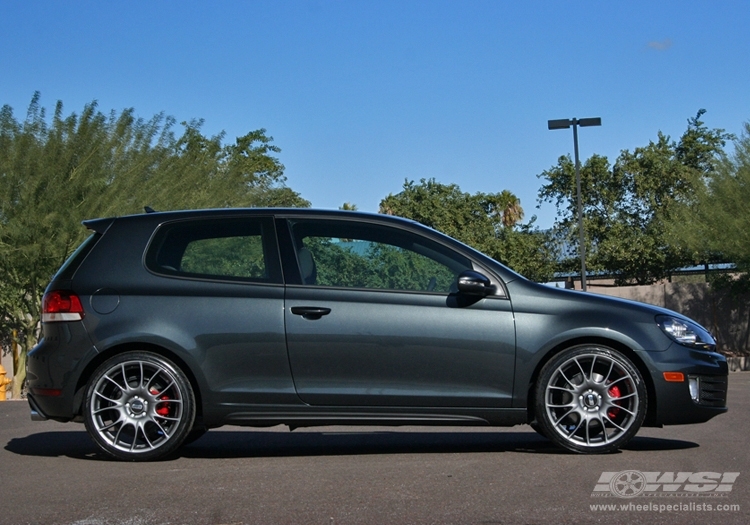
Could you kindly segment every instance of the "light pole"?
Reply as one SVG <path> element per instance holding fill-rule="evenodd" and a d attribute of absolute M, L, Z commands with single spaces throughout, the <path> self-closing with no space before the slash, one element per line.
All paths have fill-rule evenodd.
<path fill-rule="evenodd" d="M 548 130 L 567 129 L 573 126 L 575 165 L 577 192 L 577 202 L 579 233 L 579 246 L 581 262 L 581 273 L 582 291 L 587 291 L 587 286 L 586 282 L 585 245 L 582 209 L 581 187 L 579 154 L 578 147 L 578 138 L 577 127 L 597 126 L 601 126 L 601 118 L 597 117 L 596 118 L 572 119 L 566 119 L 548 120 Z"/>

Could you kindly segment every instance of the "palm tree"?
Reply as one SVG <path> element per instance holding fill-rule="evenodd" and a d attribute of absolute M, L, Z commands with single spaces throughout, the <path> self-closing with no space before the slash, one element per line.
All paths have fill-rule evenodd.
<path fill-rule="evenodd" d="M 504 227 L 512 227 L 517 223 L 522 220 L 524 216 L 524 212 L 521 206 L 520 199 L 511 192 L 507 190 L 503 190 L 500 195 L 500 198 L 503 203 L 502 208 L 502 222 Z"/>
<path fill-rule="evenodd" d="M 487 195 L 486 207 L 490 216 L 494 219 L 496 224 L 499 223 L 506 228 L 511 228 L 524 218 L 524 212 L 521 206 L 520 199 L 507 189 L 499 193 Z"/>

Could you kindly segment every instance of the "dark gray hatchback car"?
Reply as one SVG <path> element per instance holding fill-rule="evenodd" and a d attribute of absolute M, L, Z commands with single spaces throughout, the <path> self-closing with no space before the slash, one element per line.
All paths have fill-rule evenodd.
<path fill-rule="evenodd" d="M 703 422 L 726 411 L 727 365 L 707 330 L 677 313 L 641 304 L 534 284 L 475 250 L 415 222 L 377 214 L 291 209 L 223 209 L 159 213 L 85 221 L 92 234 L 54 276 L 43 297 L 43 338 L 28 358 L 29 401 L 33 418 L 84 422 L 92 438 L 105 452 L 125 460 L 159 459 L 212 428 L 227 424 L 251 426 L 380 425 L 514 425 L 528 423 L 559 446 L 581 453 L 610 452 L 627 443 L 641 427 Z"/>

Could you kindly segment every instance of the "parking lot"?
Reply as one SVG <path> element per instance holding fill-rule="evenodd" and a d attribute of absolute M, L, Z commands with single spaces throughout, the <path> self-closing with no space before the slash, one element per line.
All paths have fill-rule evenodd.
<path fill-rule="evenodd" d="M 80 424 L 31 423 L 25 402 L 0 403 L 0 475 L 3 490 L 0 524 L 114 525 L 295 523 L 344 524 L 474 523 L 479 524 L 604 523 L 750 523 L 750 416 L 750 373 L 730 374 L 729 413 L 700 425 L 641 430 L 625 450 L 611 455 L 581 456 L 563 452 L 525 426 L 504 429 L 405 427 L 401 428 L 327 427 L 290 431 L 285 427 L 254 429 L 229 427 L 213 430 L 169 460 L 153 463 L 123 463 L 103 458 Z M 657 483 L 633 497 L 610 482 L 615 476 L 635 482 L 634 491 L 644 490 L 639 480 Z M 724 488 L 717 491 L 714 477 Z M 671 490 L 664 481 L 673 481 Z"/>

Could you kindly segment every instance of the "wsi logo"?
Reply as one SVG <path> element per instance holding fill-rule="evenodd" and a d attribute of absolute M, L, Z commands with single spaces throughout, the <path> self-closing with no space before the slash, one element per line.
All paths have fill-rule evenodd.
<path fill-rule="evenodd" d="M 600 477 L 592 493 L 592 497 L 605 497 L 614 496 L 622 498 L 645 497 L 673 497 L 724 496 L 731 491 L 734 483 L 740 472 L 643 472 L 635 470 L 627 470 L 619 472 L 603 472 Z"/>

